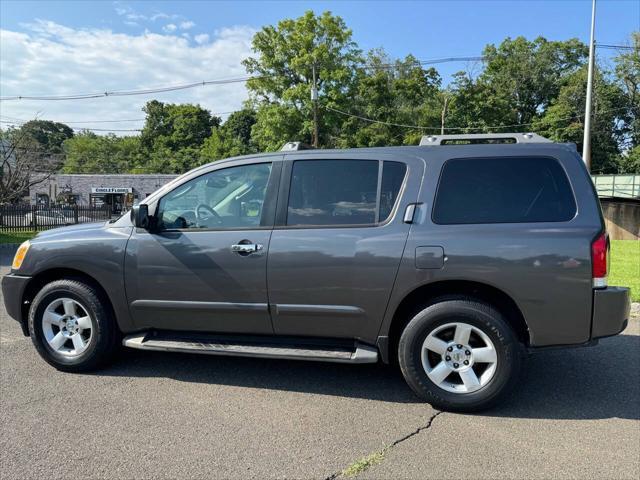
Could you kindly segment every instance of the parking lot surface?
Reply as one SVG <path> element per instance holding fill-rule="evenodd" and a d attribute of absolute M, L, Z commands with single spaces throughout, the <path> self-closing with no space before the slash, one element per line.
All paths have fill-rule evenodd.
<path fill-rule="evenodd" d="M 364 478 L 640 478 L 640 322 L 636 316 L 622 336 L 602 340 L 597 347 L 539 353 L 530 358 L 519 389 L 499 408 L 477 415 L 440 413 L 420 401 L 410 391 L 396 368 L 379 365 L 346 365 L 205 356 L 124 350 L 114 365 L 94 374 L 63 374 L 41 361 L 31 344 L 1 306 L 0 311 L 0 478 L 337 478 L 346 468 Z"/>

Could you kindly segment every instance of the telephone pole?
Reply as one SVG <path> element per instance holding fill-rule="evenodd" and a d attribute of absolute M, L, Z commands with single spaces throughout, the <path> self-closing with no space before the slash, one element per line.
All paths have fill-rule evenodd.
<path fill-rule="evenodd" d="M 595 28 L 596 0 L 592 0 L 592 13 L 589 51 L 588 72 L 586 96 L 583 148 L 582 156 L 588 171 L 590 171 L 591 165 L 591 109 L 592 99 L 593 77 L 594 70 L 595 42 L 594 38 Z"/>
<path fill-rule="evenodd" d="M 441 113 L 441 135 L 445 135 L 445 124 L 446 118 L 449 99 L 448 95 L 445 92 L 443 99 L 443 107 Z"/>
<path fill-rule="evenodd" d="M 313 82 L 311 90 L 311 99 L 313 103 L 313 121 L 314 125 L 313 134 L 313 139 L 312 144 L 314 148 L 318 148 L 319 138 L 318 112 L 318 107 L 317 103 L 318 99 L 318 95 L 316 77 L 316 67 L 315 62 L 312 66 L 312 74 Z"/>

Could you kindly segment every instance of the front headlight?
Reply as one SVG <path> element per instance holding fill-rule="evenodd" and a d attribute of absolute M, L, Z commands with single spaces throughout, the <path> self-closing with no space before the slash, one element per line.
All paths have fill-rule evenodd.
<path fill-rule="evenodd" d="M 30 242 L 31 241 L 27 240 L 20 245 L 14 257 L 12 265 L 12 269 L 17 270 L 20 268 L 25 258 L 30 246 Z"/>

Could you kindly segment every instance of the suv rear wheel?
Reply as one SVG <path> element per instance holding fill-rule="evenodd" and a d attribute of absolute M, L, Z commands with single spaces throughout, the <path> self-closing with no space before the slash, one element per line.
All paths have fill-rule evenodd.
<path fill-rule="evenodd" d="M 416 394 L 437 408 L 450 411 L 479 411 L 490 407 L 498 402 L 514 385 L 520 372 L 522 360 L 522 350 L 516 336 L 500 312 L 488 304 L 471 299 L 443 299 L 422 310 L 411 320 L 402 333 L 398 347 L 399 363 L 406 381 Z"/>
<path fill-rule="evenodd" d="M 29 312 L 29 330 L 32 341 L 41 357 L 50 364 L 60 370 L 72 372 L 79 372 L 91 370 L 103 365 L 109 361 L 118 348 L 119 331 L 108 304 L 94 287 L 78 280 L 65 279 L 52 282 L 44 286 L 34 299 Z"/>

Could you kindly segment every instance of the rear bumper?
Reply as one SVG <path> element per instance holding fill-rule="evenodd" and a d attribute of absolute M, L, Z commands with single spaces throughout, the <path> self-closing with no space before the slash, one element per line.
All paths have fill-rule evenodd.
<path fill-rule="evenodd" d="M 22 300 L 24 292 L 28 283 L 31 279 L 31 277 L 9 274 L 2 277 L 2 290 L 4 302 L 8 315 L 13 318 L 21 324 L 23 332 L 28 335 L 26 328 L 26 320 L 22 314 Z"/>
<path fill-rule="evenodd" d="M 598 289 L 594 290 L 593 305 L 592 330 L 591 338 L 594 339 L 606 337 L 619 334 L 626 328 L 630 314 L 630 298 L 629 289 L 624 287 L 610 287 L 603 289 Z"/>

